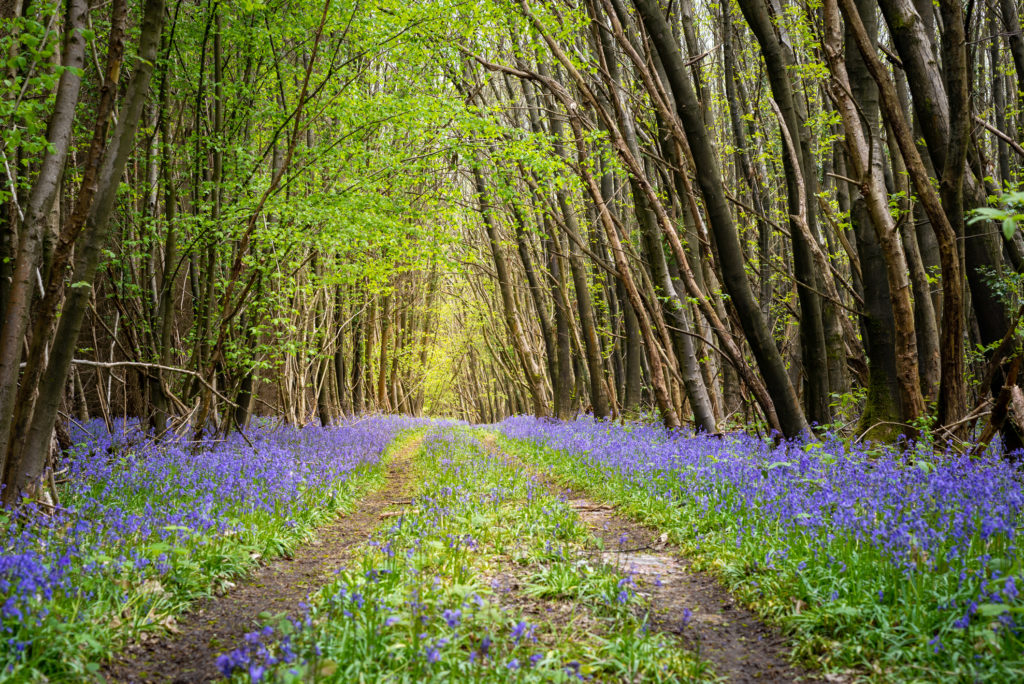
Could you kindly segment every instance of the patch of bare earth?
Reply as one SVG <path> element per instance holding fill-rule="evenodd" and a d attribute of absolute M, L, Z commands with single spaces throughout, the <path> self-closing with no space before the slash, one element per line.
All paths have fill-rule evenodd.
<path fill-rule="evenodd" d="M 605 550 L 599 553 L 603 561 L 631 574 L 640 586 L 640 593 L 650 598 L 651 622 L 656 629 L 677 634 L 703 658 L 711 663 L 715 672 L 729 681 L 745 684 L 757 682 L 808 682 L 818 680 L 821 676 L 789 663 L 787 640 L 778 629 L 761 621 L 758 616 L 739 604 L 713 575 L 692 569 L 676 548 L 666 542 L 667 536 L 654 529 L 615 513 L 613 507 L 596 504 L 577 490 L 558 488 L 591 529 L 603 542 Z"/>
<path fill-rule="evenodd" d="M 107 665 L 103 673 L 109 682 L 192 684 L 221 679 L 216 663 L 216 656 L 242 646 L 245 634 L 261 627 L 260 613 L 297 613 L 299 605 L 309 594 L 330 581 L 389 513 L 387 509 L 407 504 L 413 483 L 410 460 L 422 441 L 416 438 L 390 457 L 385 484 L 378 490 L 359 501 L 354 511 L 317 530 L 315 539 L 297 549 L 291 557 L 272 560 L 222 595 L 198 601 L 189 613 L 178 619 L 176 633 L 131 644 Z"/>
<path fill-rule="evenodd" d="M 711 574 L 692 569 L 677 547 L 667 543 L 667 534 L 617 513 L 614 506 L 593 501 L 579 490 L 566 487 L 542 475 L 539 479 L 549 491 L 565 499 L 603 544 L 603 550 L 596 552 L 602 561 L 632 575 L 639 586 L 639 593 L 649 598 L 651 624 L 656 629 L 677 635 L 703 659 L 711 663 L 715 673 L 730 682 L 745 684 L 769 682 L 806 682 L 827 681 L 833 679 L 792 664 L 788 659 L 789 649 L 785 636 L 775 627 L 765 623 L 755 614 L 738 603 L 729 591 Z M 484 440 L 491 448 L 498 449 L 492 437 Z"/>

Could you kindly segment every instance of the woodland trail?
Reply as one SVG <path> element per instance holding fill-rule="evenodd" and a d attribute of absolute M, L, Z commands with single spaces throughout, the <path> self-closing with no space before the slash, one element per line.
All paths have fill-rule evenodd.
<path fill-rule="evenodd" d="M 657 630 L 677 635 L 702 658 L 711 663 L 715 673 L 731 683 L 740 684 L 796 682 L 842 682 L 844 677 L 824 676 L 789 663 L 787 640 L 778 629 L 765 623 L 755 614 L 742 606 L 718 580 L 708 573 L 692 569 L 678 547 L 667 543 L 667 535 L 649 526 L 615 512 L 615 506 L 594 501 L 577 489 L 564 486 L 538 472 L 540 480 L 550 492 L 565 499 L 602 543 L 603 549 L 594 551 L 602 561 L 642 580 L 640 593 L 650 599 L 652 626 Z M 493 434 L 489 434 L 481 440 L 490 450 L 508 454 L 499 447 Z"/>
<path fill-rule="evenodd" d="M 413 479 L 408 466 L 422 442 L 422 436 L 410 440 L 389 458 L 385 484 L 356 503 L 354 510 L 317 531 L 315 539 L 297 549 L 291 558 L 282 558 L 271 561 L 224 594 L 198 601 L 190 612 L 178 621 L 175 634 L 130 645 L 109 664 L 103 673 L 109 682 L 193 684 L 223 679 L 216 665 L 217 656 L 241 646 L 245 634 L 260 628 L 259 614 L 294 613 L 311 592 L 328 582 L 378 526 L 388 508 L 407 505 Z"/>

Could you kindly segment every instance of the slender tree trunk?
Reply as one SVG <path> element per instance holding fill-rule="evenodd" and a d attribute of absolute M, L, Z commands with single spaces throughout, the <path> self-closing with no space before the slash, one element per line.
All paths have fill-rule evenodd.
<path fill-rule="evenodd" d="M 861 112 L 851 95 L 851 86 L 843 56 L 839 13 L 834 0 L 830 0 L 825 4 L 826 32 L 825 52 L 835 81 L 831 90 L 846 131 L 846 144 L 851 164 L 850 171 L 857 182 L 884 261 L 894 324 L 895 364 L 903 423 L 911 425 L 925 412 L 924 398 L 921 392 L 917 359 L 916 336 L 907 265 L 902 244 L 888 206 L 888 196 L 884 183 L 877 132 L 863 125 Z"/>
<path fill-rule="evenodd" d="M 783 171 L 786 181 L 794 266 L 800 309 L 800 332 L 804 382 L 806 389 L 805 403 L 808 420 L 823 425 L 830 422 L 828 361 L 821 298 L 818 294 L 819 279 L 832 277 L 829 272 L 819 273 L 815 262 L 811 240 L 815 239 L 814 204 L 808 203 L 804 190 L 796 184 L 796 172 L 802 173 L 806 183 L 815 171 L 807 162 L 802 142 L 804 126 L 798 114 L 790 76 L 795 65 L 786 58 L 764 0 L 739 0 L 739 5 L 760 46 L 774 100 L 781 113 L 780 126 L 785 126 L 796 152 L 795 159 L 789 154 L 783 154 Z M 812 234 L 808 236 L 796 225 L 797 220 L 803 220 Z M 805 214 L 803 218 L 798 218 L 802 204 Z"/>
<path fill-rule="evenodd" d="M 1018 14 L 1016 0 L 999 0 L 999 5 L 1001 9 L 1002 20 L 1006 33 L 1009 47 L 1017 76 L 1018 103 L 1024 95 L 1024 58 L 1024 39 Z M 997 35 L 994 31 L 993 35 Z"/>
<path fill-rule="evenodd" d="M 541 331 L 541 335 L 544 342 L 550 380 L 553 386 L 558 382 L 557 375 L 557 366 L 554 336 L 543 297 L 543 291 L 534 267 L 527 235 L 525 218 L 519 205 L 513 201 L 510 205 L 515 223 L 515 235 L 517 250 L 527 281 Z"/>
<path fill-rule="evenodd" d="M 1006 122 L 1006 78 L 1001 70 L 1000 29 L 996 0 L 989 0 L 988 9 L 988 28 L 990 44 L 989 51 L 989 65 L 993 86 L 992 91 L 995 126 L 1001 133 L 1008 134 Z M 998 184 L 1000 188 L 1005 187 L 1011 180 L 1009 146 L 1005 140 L 999 138 L 995 141 L 998 164 Z M 1024 41 L 1022 41 L 1022 57 L 1024 57 Z"/>
<path fill-rule="evenodd" d="M 940 379 L 940 364 L 939 331 L 930 291 L 931 286 L 921 255 L 917 235 L 913 225 L 914 214 L 911 205 L 911 188 L 900 150 L 896 147 L 890 127 L 888 137 L 897 195 L 906 198 L 900 202 L 901 214 L 897 222 L 907 259 L 913 292 L 921 387 L 926 402 L 933 402 L 937 396 Z"/>
<path fill-rule="evenodd" d="M 597 332 L 594 310 L 586 268 L 583 259 L 579 226 L 565 191 L 558 190 L 556 194 L 558 206 L 563 218 L 563 224 L 569 239 L 569 265 L 576 297 L 577 311 L 583 339 L 585 356 L 589 377 L 589 392 L 594 414 L 597 418 L 607 418 L 610 414 L 602 354 Z M 555 138 L 555 151 L 560 157 L 567 158 L 562 143 L 563 129 L 559 114 L 553 112 L 549 117 L 551 135 Z M 555 109 L 553 102 L 549 104 L 552 113 Z M 542 66 L 541 73 L 545 73 Z"/>
<path fill-rule="evenodd" d="M 167 226 L 163 254 L 163 266 L 160 285 L 157 290 L 157 314 L 155 324 L 158 331 L 156 355 L 160 365 L 170 366 L 172 352 L 171 343 L 174 320 L 174 287 L 178 257 L 176 217 L 178 199 L 173 170 L 173 150 L 170 129 L 170 116 L 167 110 L 169 71 L 169 65 L 164 68 L 161 79 L 159 125 L 161 144 L 160 162 L 164 201 L 164 219 Z M 170 404 L 164 384 L 166 380 L 159 369 L 149 370 L 151 400 L 153 404 L 152 426 L 157 437 L 166 432 L 170 411 Z M 170 44 L 164 46 L 163 53 L 168 53 Z"/>
<path fill-rule="evenodd" d="M 698 170 L 697 177 L 718 251 L 718 258 L 727 292 L 738 311 L 743 328 L 772 398 L 784 436 L 791 437 L 807 434 L 809 429 L 784 364 L 752 292 L 746 274 L 742 248 L 724 193 L 716 156 L 701 114 L 701 110 L 676 43 L 656 0 L 633 0 L 644 25 L 665 69 L 675 99 L 676 109 L 690 145 L 690 149 Z"/>
<path fill-rule="evenodd" d="M 69 147 L 81 85 L 81 70 L 84 64 L 86 40 L 84 34 L 89 9 L 86 0 L 69 0 L 62 61 L 64 69 L 58 83 L 52 116 L 47 127 L 47 139 L 49 146 L 44 155 L 40 170 L 32 189 L 18 231 L 17 249 L 9 281 L 4 278 L 6 297 L 3 307 L 4 318 L 0 332 L 0 473 L 5 472 L 18 391 L 18 379 L 25 333 L 28 328 L 30 310 L 35 283 L 34 274 L 42 247 L 44 224 L 57 196 Z M 15 231 L 5 231 L 6 237 L 13 244 Z"/>
<path fill-rule="evenodd" d="M 364 402 L 363 349 L 363 333 L 364 327 L 363 314 L 357 311 L 353 316 L 352 325 L 353 332 L 352 383 L 352 414 L 357 415 L 362 414 L 365 408 Z M 363 307 L 367 306 L 364 294 Z"/>
<path fill-rule="evenodd" d="M 966 82 L 958 81 L 965 76 L 950 76 L 950 83 L 956 91 L 948 101 L 953 120 L 946 119 L 948 140 L 953 142 L 944 154 L 944 176 L 940 183 L 943 199 L 949 203 L 944 206 L 935 191 L 902 110 L 895 87 L 877 56 L 873 42 L 864 27 L 861 14 L 851 0 L 840 0 L 841 7 L 865 64 L 877 85 L 883 112 L 894 133 L 912 182 L 931 224 L 939 246 L 943 285 L 943 308 L 940 351 L 940 379 L 938 417 L 940 424 L 956 424 L 965 411 L 966 391 L 964 372 L 964 306 L 960 256 L 957 246 L 956 226 L 963 227 L 962 185 L 966 155 Z M 960 45 L 947 48 L 949 68 L 959 72 L 965 71 L 962 17 L 947 7 L 952 34 L 947 40 Z M 949 222 L 951 210 L 955 223 Z"/>
<path fill-rule="evenodd" d="M 587 157 L 581 131 L 577 122 L 573 121 L 574 135 L 577 151 L 577 160 L 592 199 L 597 205 L 600 219 L 606 232 L 619 276 L 626 290 L 630 302 L 637 316 L 640 331 L 647 354 L 651 382 L 659 410 L 663 421 L 667 427 L 677 427 L 679 423 L 678 415 L 671 400 L 657 341 L 652 331 L 652 326 L 631 273 L 619 235 L 608 209 L 604 202 L 598 185 L 592 175 L 587 172 Z"/>
<path fill-rule="evenodd" d="M 544 240 L 548 259 L 548 270 L 554 307 L 556 356 L 555 363 L 557 377 L 554 386 L 554 411 L 557 418 L 564 420 L 570 418 L 573 410 L 574 398 L 572 389 L 575 383 L 572 365 L 570 334 L 570 312 L 565 303 L 568 299 L 565 295 L 566 283 L 560 256 L 561 244 L 549 219 L 545 218 L 549 237 Z"/>
<path fill-rule="evenodd" d="M 484 179 L 479 169 L 474 167 L 473 172 L 480 212 L 488 237 L 497 275 L 499 288 L 502 299 L 505 322 L 522 365 L 530 390 L 535 415 L 542 417 L 548 415 L 547 399 L 539 370 L 536 366 L 533 351 L 529 348 L 519 322 L 507 262 L 503 254 Z"/>
<path fill-rule="evenodd" d="M 934 169 L 944 172 L 949 151 L 956 151 L 956 145 L 951 145 L 950 103 L 932 39 L 933 4 L 920 0 L 920 11 L 912 0 L 879 0 L 879 4 L 907 79 L 917 123 L 916 129 L 926 144 L 926 152 Z M 1002 268 L 998 232 L 989 222 L 976 222 L 964 227 L 964 259 L 971 298 L 983 344 L 990 344 L 1002 339 L 1008 325 L 1005 307 L 988 273 L 1000 274 Z M 960 279 L 952 280 L 944 273 L 943 286 L 941 350 L 949 354 L 951 363 L 956 346 L 947 346 L 947 340 L 952 344 L 955 330 L 947 330 L 947 312 L 963 302 L 945 302 L 945 296 Z M 955 237 L 951 247 L 943 225 L 933 226 L 944 271 L 953 268 L 951 256 L 956 248 Z M 969 199 L 962 208 L 967 209 L 985 205 L 985 190 L 972 174 L 966 174 L 966 189 Z M 954 227 L 962 224 L 963 216 L 957 206 L 939 207 L 948 214 L 944 223 Z M 942 363 L 943 373 L 949 374 L 948 386 L 952 388 L 956 381 L 952 364 Z M 910 172 L 915 170 L 911 153 L 904 150 L 904 159 Z M 997 378 L 992 389 L 997 395 L 1003 383 Z M 867 63 L 871 66 L 878 61 L 873 49 Z M 890 121 L 899 140 L 903 138 L 897 125 Z M 884 81 L 889 78 L 882 70 L 877 77 Z M 920 180 L 914 180 L 915 191 L 922 187 Z M 950 323 L 955 327 L 963 312 Z M 959 391 L 954 387 L 951 392 L 958 395 Z M 924 197 L 918 199 L 924 204 Z"/>
<path fill-rule="evenodd" d="M 62 391 L 65 385 L 101 254 L 101 249 L 106 240 L 111 215 L 120 183 L 135 137 L 157 56 L 164 17 L 164 0 L 147 0 L 143 16 L 138 57 L 113 136 L 105 152 L 96 196 L 87 217 L 84 243 L 76 256 L 72 283 L 84 283 L 88 286 L 73 287 L 62 310 L 49 361 L 41 380 L 29 430 L 5 473 L 4 503 L 10 504 L 25 496 L 32 497 L 43 475 Z"/>
<path fill-rule="evenodd" d="M 377 400 L 378 409 L 385 412 L 391 412 L 386 387 L 388 368 L 388 356 L 390 341 L 392 310 L 391 306 L 392 296 L 388 294 L 383 297 L 383 306 L 381 314 L 381 332 L 377 389 Z"/>

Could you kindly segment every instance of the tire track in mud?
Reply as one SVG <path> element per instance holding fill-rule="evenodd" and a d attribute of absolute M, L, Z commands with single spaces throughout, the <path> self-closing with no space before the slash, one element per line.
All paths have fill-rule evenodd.
<path fill-rule="evenodd" d="M 676 635 L 700 657 L 711 663 L 714 672 L 729 682 L 748 684 L 768 682 L 846 682 L 846 677 L 814 672 L 789 662 L 789 643 L 778 628 L 765 623 L 754 613 L 746 608 L 711 574 L 692 569 L 679 548 L 667 542 L 667 534 L 616 512 L 616 506 L 591 500 L 583 491 L 565 486 L 525 464 L 550 492 L 565 499 L 603 544 L 603 549 L 594 552 L 602 561 L 632 575 L 640 587 L 639 592 L 650 600 L 650 622 L 654 629 Z M 499 447 L 492 432 L 481 440 L 490 450 L 517 458 Z"/>
<path fill-rule="evenodd" d="M 245 634 L 261 627 L 260 613 L 295 613 L 300 603 L 321 586 L 329 582 L 340 568 L 353 557 L 353 553 L 378 527 L 390 508 L 407 505 L 415 481 L 409 464 L 424 439 L 420 436 L 411 439 L 389 458 L 384 485 L 356 502 L 353 511 L 316 530 L 314 540 L 297 548 L 291 557 L 271 560 L 224 594 L 197 601 L 188 613 L 179 617 L 173 634 L 132 643 L 107 664 L 101 674 L 110 682 L 193 684 L 223 679 L 216 665 L 216 656 L 242 646 Z"/>

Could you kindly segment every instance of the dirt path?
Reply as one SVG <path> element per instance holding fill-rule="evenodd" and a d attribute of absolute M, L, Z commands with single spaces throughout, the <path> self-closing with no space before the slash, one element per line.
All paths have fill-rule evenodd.
<path fill-rule="evenodd" d="M 820 675 L 792 665 L 788 659 L 789 650 L 785 637 L 775 628 L 762 622 L 758 616 L 737 603 L 734 597 L 710 574 L 693 570 L 675 547 L 666 543 L 667 536 L 654 529 L 615 513 L 613 507 L 595 503 L 579 491 L 556 486 L 604 545 L 605 550 L 599 554 L 604 561 L 645 580 L 639 593 L 650 596 L 653 625 L 658 629 L 678 634 L 696 650 L 700 656 L 712 663 L 716 673 L 735 683 L 774 682 L 806 682 L 819 680 Z"/>
<path fill-rule="evenodd" d="M 390 458 L 385 485 L 359 502 L 357 509 L 317 531 L 317 539 L 297 549 L 292 558 L 271 561 L 225 594 L 197 602 L 190 613 L 181 617 L 177 624 L 178 634 L 130 645 L 104 671 L 107 680 L 114 682 L 191 684 L 221 679 L 216 663 L 216 657 L 241 645 L 245 634 L 261 626 L 257 616 L 265 611 L 273 614 L 296 611 L 299 604 L 313 591 L 329 581 L 350 556 L 352 551 L 378 527 L 383 513 L 390 507 L 407 504 L 413 481 L 409 463 L 422 439 L 413 439 Z"/>
<path fill-rule="evenodd" d="M 657 530 L 615 512 L 615 506 L 595 502 L 581 491 L 566 487 L 542 475 L 541 480 L 551 492 L 563 497 L 603 542 L 604 550 L 595 552 L 604 561 L 634 575 L 640 585 L 640 593 L 650 598 L 652 624 L 657 629 L 678 635 L 704 659 L 712 664 L 715 673 L 736 684 L 830 681 L 821 675 L 793 665 L 788 660 L 789 649 L 785 637 L 775 628 L 762 622 L 758 616 L 737 603 L 734 597 L 710 574 L 693 570 L 678 548 L 667 543 L 667 536 Z M 483 440 L 492 449 L 499 449 L 492 434 Z"/>

